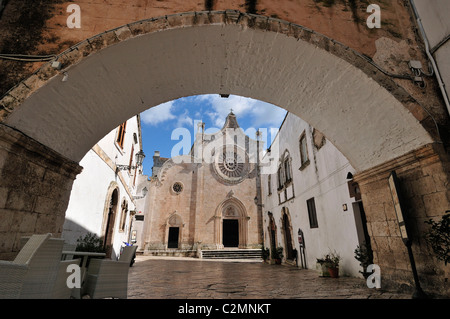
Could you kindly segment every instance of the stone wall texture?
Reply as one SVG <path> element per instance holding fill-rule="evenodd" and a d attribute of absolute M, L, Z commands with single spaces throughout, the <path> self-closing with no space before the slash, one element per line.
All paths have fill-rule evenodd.
<path fill-rule="evenodd" d="M 450 273 L 450 265 L 445 266 L 443 262 L 438 261 L 425 240 L 423 235 L 429 228 L 425 221 L 432 219 L 439 220 L 450 206 L 449 173 L 450 162 L 448 156 L 441 147 L 428 146 L 370 170 L 356 175 L 355 179 L 359 184 L 366 213 L 368 229 L 374 254 L 374 260 L 382 269 L 382 283 L 385 287 L 408 288 L 414 287 L 411 265 L 407 249 L 402 240 L 388 180 L 390 174 L 394 170 L 399 178 L 400 192 L 403 199 L 405 220 L 412 240 L 412 249 L 421 285 L 424 290 L 446 295 L 450 293 L 448 281 Z"/>
<path fill-rule="evenodd" d="M 77 163 L 71 162 L 19 132 L 5 126 L 1 125 L 0 130 L 0 259 L 13 259 L 19 250 L 20 237 L 33 234 L 51 232 L 55 238 L 61 236 L 67 206 L 71 191 L 73 181 L 77 174 L 81 172 L 81 168 Z"/>

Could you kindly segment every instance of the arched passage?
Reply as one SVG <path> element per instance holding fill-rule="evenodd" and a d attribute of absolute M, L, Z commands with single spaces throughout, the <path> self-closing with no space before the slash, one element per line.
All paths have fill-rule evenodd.
<path fill-rule="evenodd" d="M 421 108 L 407 92 L 358 53 L 339 43 L 306 28 L 276 19 L 230 11 L 179 14 L 136 22 L 101 34 L 83 42 L 58 56 L 63 67 L 60 72 L 48 64 L 16 87 L 0 100 L 1 161 L 2 175 L 0 190 L 8 198 L 0 202 L 4 209 L 5 223 L 9 225 L 18 220 L 17 211 L 24 220 L 39 215 L 59 214 L 59 219 L 51 223 L 42 218 L 25 224 L 30 226 L 24 233 L 39 231 L 60 232 L 72 182 L 80 168 L 77 163 L 96 142 L 125 120 L 150 107 L 181 97 L 208 93 L 233 94 L 250 97 L 277 105 L 300 117 L 322 132 L 347 158 L 358 173 L 355 178 L 360 184 L 378 264 L 385 264 L 384 278 L 402 277 L 397 271 L 407 271 L 407 258 L 399 237 L 392 228 L 396 221 L 387 181 L 388 172 L 396 168 L 411 192 L 406 195 L 419 198 L 408 202 L 413 219 L 442 215 L 450 201 L 446 194 L 449 158 L 435 142 L 438 138 L 434 127 L 421 122 L 417 110 Z M 395 253 L 386 247 L 387 238 L 394 243 Z M 48 204 L 48 199 L 57 204 L 57 209 Z M 12 240 L 5 248 L 10 250 L 14 245 Z M 422 256 L 424 263 L 430 258 Z"/>
<path fill-rule="evenodd" d="M 275 19 L 224 11 L 211 13 L 187 13 L 138 22 L 94 37 L 59 56 L 65 70 L 59 74 L 48 65 L 1 100 L 6 111 L 2 115 L 2 122 L 17 129 L 77 163 L 96 142 L 124 120 L 148 108 L 180 97 L 208 93 L 234 94 L 266 101 L 284 108 L 305 120 L 325 134 L 349 160 L 359 172 L 418 148 L 434 141 L 430 135 L 409 110 L 413 101 L 406 92 L 357 53 L 341 44 L 305 28 Z"/>

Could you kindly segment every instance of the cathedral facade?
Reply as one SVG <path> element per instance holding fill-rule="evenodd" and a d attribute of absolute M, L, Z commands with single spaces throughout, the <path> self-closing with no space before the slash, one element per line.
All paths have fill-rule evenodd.
<path fill-rule="evenodd" d="M 204 124 L 200 124 L 196 137 L 189 154 L 177 156 L 169 159 L 160 157 L 159 152 L 155 152 L 153 170 L 145 209 L 146 213 L 142 239 L 144 254 L 157 254 L 182 252 L 191 253 L 201 250 L 231 248 L 262 248 L 262 215 L 260 201 L 260 183 L 257 163 L 259 159 L 257 150 L 262 149 L 262 142 L 247 136 L 239 126 L 235 115 L 230 111 L 222 129 L 212 134 L 205 134 Z"/>

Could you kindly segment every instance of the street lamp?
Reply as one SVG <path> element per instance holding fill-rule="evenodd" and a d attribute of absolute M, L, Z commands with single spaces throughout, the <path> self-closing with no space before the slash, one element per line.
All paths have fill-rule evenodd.
<path fill-rule="evenodd" d="M 119 170 L 126 170 L 135 169 L 141 166 L 145 157 L 145 155 L 143 151 L 141 149 L 139 152 L 135 154 L 135 158 L 136 164 L 135 166 L 125 165 L 116 165 L 118 171 Z"/>

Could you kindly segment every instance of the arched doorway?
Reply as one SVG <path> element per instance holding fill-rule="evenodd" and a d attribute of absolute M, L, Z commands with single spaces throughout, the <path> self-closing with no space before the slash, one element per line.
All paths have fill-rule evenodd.
<path fill-rule="evenodd" d="M 274 220 L 273 214 L 270 212 L 268 213 L 269 217 L 269 225 L 268 230 L 270 246 L 270 250 L 271 252 L 275 249 L 277 248 L 277 239 L 276 230 L 277 232 L 276 224 Z"/>
<path fill-rule="evenodd" d="M 240 200 L 234 197 L 226 199 L 217 207 L 214 220 L 215 222 L 214 228 L 215 230 L 214 239 L 216 247 L 220 249 L 225 247 L 232 248 L 247 248 L 248 228 L 248 216 L 245 207 Z"/>
<path fill-rule="evenodd" d="M 282 220 L 282 229 L 283 233 L 284 243 L 285 256 L 287 260 L 293 260 L 297 257 L 296 256 L 294 252 L 293 240 L 292 231 L 292 227 L 290 219 L 289 210 L 285 207 L 283 207 Z"/>
<path fill-rule="evenodd" d="M 183 221 L 180 215 L 175 212 L 168 217 L 165 227 L 166 227 L 165 236 L 166 237 L 163 242 L 165 242 L 168 249 L 181 249 L 182 243 L 182 239 Z"/>
<path fill-rule="evenodd" d="M 238 215 L 234 206 L 228 206 L 223 214 L 222 229 L 222 240 L 223 246 L 229 248 L 233 247 L 235 248 L 239 247 L 239 220 Z"/>
<path fill-rule="evenodd" d="M 119 192 L 117 185 L 112 185 L 108 193 L 107 200 L 107 204 L 105 207 L 102 229 L 103 244 L 103 248 L 106 252 L 108 257 L 110 257 L 112 252 L 112 246 L 114 234 L 114 229 L 118 206 Z"/>

